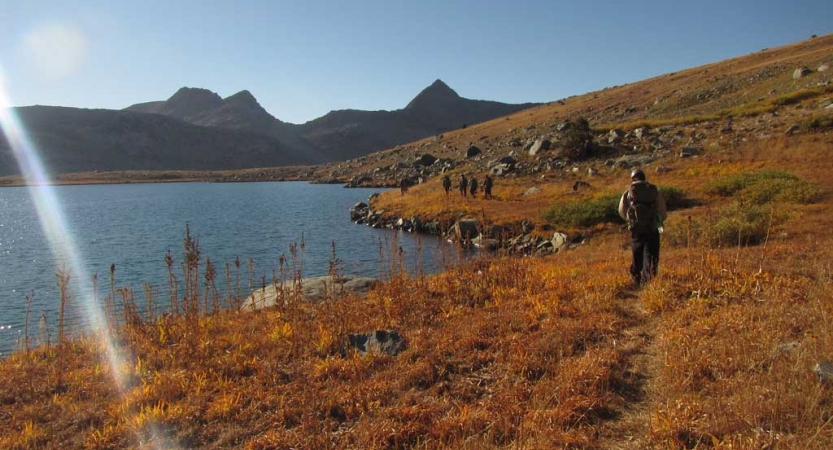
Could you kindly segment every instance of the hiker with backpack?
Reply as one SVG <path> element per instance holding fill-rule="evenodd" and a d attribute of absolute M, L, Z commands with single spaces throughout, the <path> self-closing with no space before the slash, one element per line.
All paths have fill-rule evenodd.
<path fill-rule="evenodd" d="M 459 183 L 459 190 L 461 194 L 465 197 L 467 197 L 467 191 L 469 182 L 465 174 L 461 174 L 460 180 Z"/>
<path fill-rule="evenodd" d="M 620 217 L 626 221 L 631 235 L 632 261 L 630 268 L 630 275 L 636 286 L 645 283 L 657 275 L 660 252 L 660 236 L 661 228 L 667 214 L 665 200 L 655 185 L 647 182 L 645 172 L 641 169 L 636 169 L 631 172 L 631 185 L 623 194 L 619 202 L 618 211 Z"/>
<path fill-rule="evenodd" d="M 484 179 L 483 187 L 484 191 L 484 198 L 488 199 L 492 199 L 492 193 L 493 181 L 491 177 L 487 174 Z"/>

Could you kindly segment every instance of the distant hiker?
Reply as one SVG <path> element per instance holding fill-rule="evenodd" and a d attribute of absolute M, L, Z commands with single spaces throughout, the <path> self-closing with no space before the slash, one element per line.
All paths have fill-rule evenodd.
<path fill-rule="evenodd" d="M 447 174 L 443 176 L 442 181 L 442 185 L 445 192 L 445 193 L 448 197 L 451 186 L 451 180 L 450 178 Z"/>
<path fill-rule="evenodd" d="M 626 221 L 631 234 L 632 262 L 629 270 L 632 280 L 638 285 L 645 283 L 657 275 L 660 252 L 660 231 L 667 214 L 665 200 L 655 185 L 648 183 L 644 171 L 640 169 L 634 169 L 631 174 L 632 182 L 628 190 L 624 192 L 619 202 L 618 211 L 620 217 Z"/>
<path fill-rule="evenodd" d="M 461 176 L 459 184 L 459 190 L 461 194 L 465 197 L 467 196 L 468 182 L 468 180 L 465 174 L 461 174 Z"/>
<path fill-rule="evenodd" d="M 492 193 L 491 193 L 493 185 L 493 181 L 491 177 L 487 174 L 484 179 L 483 187 L 484 191 L 484 198 L 488 199 L 492 199 Z"/>
<path fill-rule="evenodd" d="M 407 193 L 408 189 L 408 182 L 407 178 L 403 178 L 400 182 L 400 185 L 401 195 L 405 196 L 404 195 Z"/>
<path fill-rule="evenodd" d="M 476 178 L 472 178 L 469 184 L 470 188 L 470 192 L 473 198 L 476 198 L 476 194 L 478 186 L 478 182 Z"/>

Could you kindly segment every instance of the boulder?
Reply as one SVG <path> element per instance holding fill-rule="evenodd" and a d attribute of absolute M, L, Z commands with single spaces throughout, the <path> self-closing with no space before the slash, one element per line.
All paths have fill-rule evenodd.
<path fill-rule="evenodd" d="M 469 158 L 482 154 L 482 150 L 477 147 L 473 145 L 469 146 L 466 152 L 466 157 Z"/>
<path fill-rule="evenodd" d="M 363 334 L 348 334 L 348 343 L 349 347 L 355 349 L 362 355 L 372 352 L 396 356 L 407 348 L 407 342 L 400 333 L 394 330 L 377 330 L 372 332 Z"/>
<path fill-rule="evenodd" d="M 551 145 L 551 141 L 544 139 L 538 139 L 533 143 L 528 152 L 529 156 L 535 156 L 539 151 L 548 150 Z"/>
<path fill-rule="evenodd" d="M 614 167 L 630 168 L 635 167 L 648 165 L 656 159 L 649 155 L 624 155 L 613 162 Z"/>
<path fill-rule="evenodd" d="M 437 161 L 437 158 L 430 154 L 426 153 L 425 153 L 416 158 L 415 163 L 415 164 L 425 166 L 429 166 L 433 164 Z"/>
<path fill-rule="evenodd" d="M 796 124 L 792 124 L 785 132 L 785 134 L 790 135 L 791 135 L 800 130 L 800 125 Z"/>
<path fill-rule="evenodd" d="M 541 192 L 540 188 L 534 186 L 529 188 L 523 193 L 523 196 L 527 196 L 537 194 Z"/>
<path fill-rule="evenodd" d="M 350 213 L 351 221 L 355 222 L 359 222 L 363 220 L 367 215 L 369 208 L 367 204 L 362 202 L 357 202 L 354 206 L 350 208 Z"/>
<path fill-rule="evenodd" d="M 517 163 L 517 161 L 511 156 L 507 156 L 502 158 L 497 162 L 500 164 L 505 164 L 510 165 L 514 167 Z"/>
<path fill-rule="evenodd" d="M 607 140 L 609 144 L 617 144 L 622 141 L 623 134 L 622 130 L 616 129 L 612 129 L 608 134 L 608 138 Z"/>
<path fill-rule="evenodd" d="M 597 169 L 593 167 L 589 167 L 591 168 L 588 168 L 588 176 L 589 176 L 593 177 L 598 175 L 599 173 Z"/>
<path fill-rule="evenodd" d="M 550 241 L 552 245 L 554 253 L 559 253 L 567 249 L 569 245 L 569 237 L 565 234 L 560 232 L 556 232 L 553 237 Z"/>
<path fill-rule="evenodd" d="M 798 79 L 803 77 L 812 73 L 812 70 L 806 67 L 802 67 L 795 70 L 793 74 L 793 79 Z"/>
<path fill-rule="evenodd" d="M 647 136 L 648 132 L 648 128 L 646 127 L 640 127 L 633 130 L 633 134 L 636 138 L 641 140 L 642 138 Z"/>
<path fill-rule="evenodd" d="M 830 384 L 833 380 L 833 363 L 824 359 L 815 365 L 812 370 L 816 375 L 819 381 L 824 384 Z"/>
<path fill-rule="evenodd" d="M 829 65 L 827 64 L 822 64 L 824 65 L 820 65 L 817 69 L 818 72 L 823 72 L 829 69 Z"/>
<path fill-rule="evenodd" d="M 339 298 L 344 294 L 352 293 L 357 294 L 365 294 L 376 285 L 377 280 L 372 278 L 347 276 L 337 277 L 328 275 L 319 277 L 312 277 L 301 280 L 300 289 L 296 290 L 292 280 L 276 284 L 270 284 L 261 289 L 254 290 L 244 302 L 241 310 L 255 310 L 274 306 L 281 301 L 285 302 L 298 299 L 317 302 Z"/>
<path fill-rule="evenodd" d="M 480 225 L 476 219 L 460 219 L 452 226 L 451 231 L 454 238 L 459 242 L 464 242 L 472 240 L 476 238 L 480 235 Z"/>
<path fill-rule="evenodd" d="M 517 162 L 512 156 L 507 156 L 502 158 L 494 165 L 490 169 L 490 173 L 497 176 L 500 176 L 513 171 L 515 168 Z"/>
<path fill-rule="evenodd" d="M 685 146 L 681 148 L 680 155 L 681 158 L 687 158 L 693 156 L 698 155 L 702 153 L 702 147 L 690 146 Z"/>

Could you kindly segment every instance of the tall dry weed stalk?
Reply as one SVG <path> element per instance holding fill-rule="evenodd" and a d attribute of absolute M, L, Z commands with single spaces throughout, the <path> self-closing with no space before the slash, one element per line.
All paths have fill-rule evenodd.
<path fill-rule="evenodd" d="M 164 261 L 167 267 L 168 277 L 169 301 L 169 312 L 175 315 L 179 315 L 178 284 L 177 279 L 173 269 L 174 259 L 169 249 L 165 254 Z"/>
<path fill-rule="evenodd" d="M 216 274 L 215 268 L 210 258 L 206 258 L 206 268 L 204 276 L 205 280 L 204 311 L 208 312 L 210 310 L 216 313 L 220 309 L 220 305 L 218 293 L 215 282 Z"/>
<path fill-rule="evenodd" d="M 143 282 L 143 291 L 145 299 L 145 316 L 146 320 L 152 322 L 156 320 L 156 306 L 154 298 L 154 294 L 153 285 L 149 282 Z"/>
<path fill-rule="evenodd" d="M 34 290 L 32 290 L 29 295 L 26 296 L 26 312 L 25 316 L 24 339 L 24 346 L 26 354 L 28 355 L 30 350 L 29 330 L 30 314 L 32 304 L 34 297 Z"/>
<path fill-rule="evenodd" d="M 58 331 L 58 337 L 59 343 L 64 343 L 65 337 L 65 318 L 66 310 L 72 297 L 68 291 L 68 286 L 71 276 L 69 272 L 64 268 L 58 270 L 57 275 L 58 285 L 60 297 Z"/>
<path fill-rule="evenodd" d="M 44 347 L 48 350 L 51 345 L 51 337 L 46 317 L 46 312 L 42 311 L 39 319 L 38 326 L 38 346 Z"/>
<path fill-rule="evenodd" d="M 185 291 L 184 307 L 186 314 L 194 316 L 199 313 L 200 305 L 200 262 L 201 252 L 198 239 L 192 237 L 190 233 L 190 228 L 188 223 L 186 223 L 185 236 L 183 240 L 184 257 L 183 266 L 185 285 L 184 287 Z"/>

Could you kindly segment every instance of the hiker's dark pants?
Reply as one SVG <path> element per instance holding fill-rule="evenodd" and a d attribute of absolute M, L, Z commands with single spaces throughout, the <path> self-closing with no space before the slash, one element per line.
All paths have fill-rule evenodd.
<path fill-rule="evenodd" d="M 660 252 L 660 236 L 659 232 L 655 231 L 654 232 L 645 234 L 632 234 L 632 263 L 630 269 L 630 274 L 635 283 L 643 283 L 648 281 L 657 275 Z"/>

